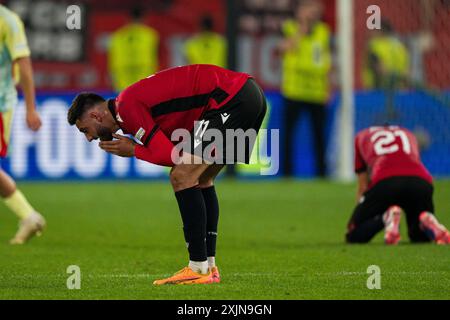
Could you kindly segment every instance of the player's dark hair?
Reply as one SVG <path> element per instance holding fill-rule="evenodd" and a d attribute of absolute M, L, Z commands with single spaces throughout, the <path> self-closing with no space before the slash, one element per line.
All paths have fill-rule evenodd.
<path fill-rule="evenodd" d="M 390 34 L 394 32 L 394 29 L 390 21 L 386 19 L 382 19 L 381 22 L 381 28 L 382 32 L 387 33 L 385 34 Z"/>
<path fill-rule="evenodd" d="M 142 19 L 144 15 L 144 8 L 140 5 L 136 5 L 131 8 L 130 13 L 131 18 L 135 21 L 138 21 Z"/>
<path fill-rule="evenodd" d="M 209 15 L 204 15 L 201 19 L 200 23 L 202 30 L 211 31 L 214 29 L 214 23 L 213 18 Z"/>
<path fill-rule="evenodd" d="M 89 109 L 97 104 L 105 101 L 104 98 L 94 93 L 88 92 L 82 92 L 76 96 L 71 105 L 69 110 L 67 119 L 70 125 L 74 125 L 79 118 Z"/>

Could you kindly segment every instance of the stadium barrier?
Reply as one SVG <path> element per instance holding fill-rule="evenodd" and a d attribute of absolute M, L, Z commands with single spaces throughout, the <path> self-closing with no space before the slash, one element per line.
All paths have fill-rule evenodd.
<path fill-rule="evenodd" d="M 2 167 L 16 179 L 23 180 L 63 180 L 130 179 L 161 179 L 167 176 L 169 169 L 134 159 L 113 157 L 99 149 L 96 142 L 88 143 L 75 127 L 69 126 L 67 122 L 67 111 L 74 94 L 41 94 L 37 96 L 38 109 L 43 119 L 43 126 L 38 133 L 31 132 L 26 126 L 24 119 L 25 111 L 22 98 L 16 108 L 12 128 L 9 156 L 2 161 Z M 382 92 L 358 92 L 355 96 L 355 130 L 386 121 L 404 126 L 416 132 L 426 145 L 422 155 L 423 162 L 434 176 L 450 176 L 450 126 L 450 109 L 433 96 L 420 92 L 409 92 L 397 93 L 394 98 L 395 115 L 388 114 L 385 107 L 386 97 Z M 296 159 L 294 169 L 295 175 L 302 178 L 310 178 L 314 176 L 314 157 L 309 115 L 304 115 L 299 120 L 295 134 L 294 155 Z M 326 130 L 327 157 L 330 173 L 334 170 L 336 149 L 339 145 L 336 141 L 335 126 L 339 96 L 335 96 L 329 103 Z M 280 139 L 284 139 L 283 134 L 283 104 L 281 94 L 272 91 L 266 93 L 270 107 L 269 118 L 265 125 L 267 129 L 280 128 Z M 243 171 L 238 167 L 242 175 L 256 175 L 258 170 Z M 104 93 L 105 98 L 114 95 L 111 93 Z M 281 158 L 284 153 L 280 150 Z"/>

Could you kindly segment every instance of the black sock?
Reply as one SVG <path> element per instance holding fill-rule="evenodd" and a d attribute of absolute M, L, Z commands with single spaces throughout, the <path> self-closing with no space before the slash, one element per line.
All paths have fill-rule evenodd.
<path fill-rule="evenodd" d="M 207 256 L 211 257 L 215 256 L 216 252 L 216 245 L 218 225 L 219 213 L 219 205 L 218 200 L 214 186 L 206 188 L 202 189 L 201 188 L 206 208 L 207 222 L 206 246 L 207 248 Z"/>
<path fill-rule="evenodd" d="M 194 187 L 175 192 L 175 194 L 183 222 L 183 227 L 185 240 L 188 246 L 189 255 L 191 261 L 203 261 L 207 260 L 206 249 L 206 208 L 201 189 Z"/>
<path fill-rule="evenodd" d="M 382 215 L 377 215 L 377 216 L 358 225 L 353 229 L 346 235 L 347 242 L 352 243 L 366 243 L 370 241 L 377 233 L 384 229 L 384 225 Z"/>

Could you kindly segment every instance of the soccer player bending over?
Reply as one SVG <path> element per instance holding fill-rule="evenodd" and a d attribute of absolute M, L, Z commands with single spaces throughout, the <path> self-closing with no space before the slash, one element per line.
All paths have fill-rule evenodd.
<path fill-rule="evenodd" d="M 41 127 L 41 121 L 35 107 L 35 96 L 32 66 L 30 56 L 30 52 L 24 30 L 23 23 L 17 15 L 2 5 L 0 5 L 0 71 L 1 75 L 0 82 L 0 158 L 5 158 L 7 154 L 10 135 L 10 131 L 14 108 L 17 103 L 17 92 L 15 86 L 15 80 L 19 80 L 19 84 L 23 92 L 26 108 L 26 119 L 27 125 L 31 130 L 36 131 Z M 18 190 L 14 181 L 7 173 L 0 169 L 0 195 L 4 200 L 6 206 L 18 216 L 20 220 L 20 224 L 19 229 L 10 242 L 12 244 L 22 244 L 35 235 L 39 235 L 47 223 L 44 219 L 30 204 L 20 190 Z"/>
<path fill-rule="evenodd" d="M 122 91 L 117 98 L 106 100 L 93 93 L 80 93 L 74 100 L 68 113 L 68 120 L 71 125 L 76 125 L 89 141 L 100 139 L 99 146 L 105 151 L 118 156 L 133 157 L 155 164 L 172 167 L 170 174 L 170 181 L 174 191 L 181 215 L 185 240 L 189 251 L 189 265 L 169 278 L 155 281 L 155 285 L 168 284 L 184 284 L 220 282 L 219 272 L 215 264 L 216 243 L 219 212 L 219 204 L 214 185 L 214 179 L 226 163 L 248 162 L 255 139 L 245 139 L 244 154 L 230 151 L 236 147 L 235 142 L 246 132 L 258 132 L 266 112 L 266 102 L 263 92 L 249 75 L 231 71 L 211 65 L 190 65 L 165 70 L 141 80 Z M 183 150 L 179 150 L 178 138 L 172 139 L 172 133 L 178 135 L 180 128 L 190 134 Z M 228 139 L 226 133 L 231 130 L 241 129 L 237 138 Z M 222 133 L 223 141 L 206 138 L 213 133 Z M 120 129 L 125 133 L 133 136 L 133 140 L 115 133 Z"/>
<path fill-rule="evenodd" d="M 382 127 L 370 127 L 358 133 L 355 139 L 355 170 L 358 176 L 358 190 L 357 195 L 358 203 L 348 224 L 346 239 L 348 243 L 367 243 L 380 231 L 384 229 L 384 235 L 385 243 L 390 245 L 397 244 L 400 239 L 399 227 L 402 209 L 406 215 L 409 239 L 413 242 L 425 242 L 432 241 L 438 244 L 450 244 L 450 235 L 446 228 L 438 222 L 434 214 L 432 177 L 421 162 L 417 140 L 411 132 L 404 128 L 396 126 L 384 126 Z"/>

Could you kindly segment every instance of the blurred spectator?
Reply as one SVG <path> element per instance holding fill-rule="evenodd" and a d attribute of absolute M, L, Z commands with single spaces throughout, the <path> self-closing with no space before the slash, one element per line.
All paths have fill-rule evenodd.
<path fill-rule="evenodd" d="M 383 20 L 381 24 L 381 29 L 376 29 L 371 31 L 372 35 L 368 43 L 367 52 L 365 62 L 365 66 L 363 70 L 363 82 L 366 89 L 382 89 L 395 88 L 403 86 L 407 83 L 409 74 L 409 55 L 407 50 L 403 43 L 397 38 L 391 24 L 387 20 Z"/>
<path fill-rule="evenodd" d="M 283 65 L 281 90 L 285 103 L 285 121 L 284 150 L 285 154 L 284 165 L 284 174 L 290 177 L 293 173 L 293 142 L 297 141 L 294 131 L 300 112 L 305 111 L 310 113 L 313 127 L 316 164 L 316 174 L 321 177 L 326 175 L 324 129 L 326 112 L 325 108 L 329 95 L 329 72 L 331 68 L 331 62 L 330 31 L 328 26 L 320 20 L 323 10 L 321 1 L 303 0 L 297 4 L 295 20 L 288 20 L 283 23 L 282 30 L 284 37 L 279 46 L 279 50 L 282 54 Z"/>
<path fill-rule="evenodd" d="M 205 15 L 200 22 L 200 32 L 189 39 L 187 41 L 184 48 L 185 54 L 188 64 L 210 64 L 222 67 L 226 67 L 227 61 L 227 43 L 225 38 L 218 33 L 214 32 L 214 22 L 211 16 Z"/>
<path fill-rule="evenodd" d="M 159 63 L 158 59 L 159 41 L 159 35 L 157 31 L 142 22 L 143 10 L 139 7 L 135 7 L 131 12 L 132 22 L 119 29 L 112 34 L 108 53 L 109 71 L 112 79 L 114 90 L 120 91 L 129 85 L 154 73 L 158 70 Z"/>

